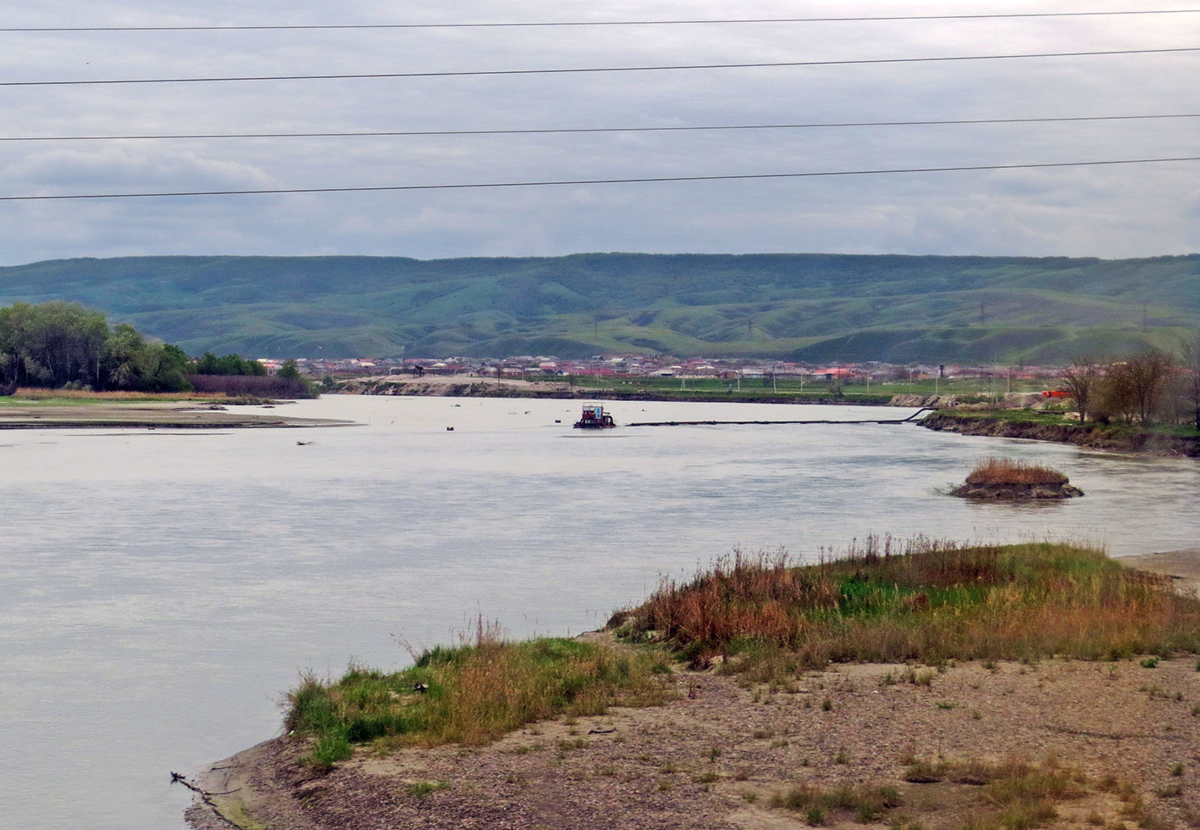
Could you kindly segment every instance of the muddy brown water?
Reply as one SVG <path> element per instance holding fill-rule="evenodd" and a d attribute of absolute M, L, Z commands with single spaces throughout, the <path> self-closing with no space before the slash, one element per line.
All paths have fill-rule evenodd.
<path fill-rule="evenodd" d="M 451 643 L 479 614 L 517 635 L 577 633 L 600 626 L 614 608 L 643 598 L 663 574 L 682 576 L 732 549 L 784 548 L 807 558 L 872 534 L 1009 541 L 1055 538 L 1102 542 L 1116 556 L 1193 547 L 1200 536 L 1200 466 L 1196 461 L 1111 455 L 1059 445 L 938 433 L 910 425 L 685 426 L 652 430 L 572 431 L 580 404 L 560 401 L 335 396 L 286 407 L 288 416 L 353 419 L 363 426 L 331 430 L 25 430 L 0 434 L 4 539 L 0 563 L 0 774 L 0 827 L 118 830 L 180 829 L 190 793 L 169 784 L 169 771 L 191 772 L 278 733 L 280 697 L 305 669 L 339 674 L 351 658 L 392 669 L 409 661 L 404 645 Z M 974 504 L 937 491 L 962 480 L 979 456 L 1003 454 L 1060 467 L 1088 495 L 1065 502 L 1033 505 Z M 607 405 L 618 420 L 867 420 L 879 414 L 850 407 L 618 402 Z"/>

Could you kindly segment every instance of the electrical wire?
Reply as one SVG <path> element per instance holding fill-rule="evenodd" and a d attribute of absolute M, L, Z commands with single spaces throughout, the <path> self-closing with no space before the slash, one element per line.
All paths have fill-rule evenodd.
<path fill-rule="evenodd" d="M 485 22 L 437 23 L 313 24 L 269 25 L 214 25 L 47 27 L 0 27 L 0 33 L 75 33 L 142 32 L 342 30 L 405 29 L 520 28 L 574 27 L 619 27 L 685 25 L 713 25 L 928 21 L 1091 17 L 1188 14 L 1200 12 L 1199 8 L 1068 12 L 992 13 L 948 15 L 905 15 L 881 16 L 744 18 L 583 21 Z"/>
<path fill-rule="evenodd" d="M 394 137 L 423 137 L 629 133 L 776 130 L 971 125 L 1096 122 L 1200 118 L 1200 113 L 1178 113 L 1174 114 L 1154 114 L 974 119 L 796 123 L 723 125 L 624 127 L 494 129 L 317 132 L 267 133 L 199 133 L 55 136 L 0 136 L 0 142 L 48 142 L 140 140 L 197 140 L 303 138 Z"/>
<path fill-rule="evenodd" d="M 604 73 L 618 73 L 759 68 L 847 66 L 1055 58 L 1138 55 L 1200 52 L 1200 47 L 1175 47 L 1154 49 L 1099 50 L 1072 52 L 1051 52 L 1043 53 L 833 60 L 636 66 L 490 70 L 466 70 L 378 73 L 341 73 L 302 75 L 236 76 L 184 78 L 84 79 L 49 81 L 1 81 L 0 87 L 38 87 L 61 86 L 196 83 L 373 79 L 426 78 Z"/>
<path fill-rule="evenodd" d="M 981 165 L 780 173 L 642 177 L 449 184 L 322 187 L 126 193 L 0 196 L 0 202 L 90 200 L 186 197 L 385 192 L 520 188 L 614 184 L 703 182 L 746 180 L 795 179 L 956 172 L 967 172 L 1157 164 L 1200 161 L 1200 156 L 1183 157 Z"/>

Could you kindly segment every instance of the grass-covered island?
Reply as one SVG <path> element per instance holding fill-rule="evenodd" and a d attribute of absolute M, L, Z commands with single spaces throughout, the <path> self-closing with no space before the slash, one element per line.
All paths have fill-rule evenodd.
<path fill-rule="evenodd" d="M 1082 496 L 1083 492 L 1069 483 L 1069 478 L 1062 472 L 1050 467 L 1019 460 L 997 457 L 989 457 L 979 461 L 963 483 L 947 490 L 950 495 L 974 500 L 999 501 L 1058 500 Z"/>
<path fill-rule="evenodd" d="M 821 826 L 1010 830 L 1057 826 L 1143 828 L 1200 827 L 1200 602 L 1168 577 L 1126 568 L 1097 550 L 1061 544 L 971 547 L 920 541 L 898 546 L 873 542 L 836 561 L 798 567 L 784 555 L 729 556 L 688 582 L 664 582 L 643 605 L 616 613 L 605 630 L 574 640 L 550 638 L 510 643 L 484 625 L 462 646 L 427 650 L 410 668 L 390 673 L 354 666 L 339 680 L 308 678 L 288 696 L 285 734 L 212 768 L 202 781 L 222 819 L 200 804 L 189 815 L 195 828 L 235 826 L 288 830 L 382 827 L 461 828 L 783 828 Z"/>

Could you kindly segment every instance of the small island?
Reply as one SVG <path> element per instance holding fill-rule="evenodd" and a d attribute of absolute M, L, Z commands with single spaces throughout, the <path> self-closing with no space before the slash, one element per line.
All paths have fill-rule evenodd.
<path fill-rule="evenodd" d="M 975 500 L 1009 501 L 1058 500 L 1082 496 L 1083 492 L 1069 483 L 1069 478 L 1061 472 L 1049 467 L 1006 458 L 991 457 L 980 460 L 963 484 L 949 489 L 949 495 Z"/>

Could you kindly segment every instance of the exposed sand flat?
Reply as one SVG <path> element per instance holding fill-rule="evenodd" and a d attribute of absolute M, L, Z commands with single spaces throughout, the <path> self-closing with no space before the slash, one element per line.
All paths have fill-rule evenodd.
<path fill-rule="evenodd" d="M 768 806 L 772 795 L 804 782 L 831 788 L 842 782 L 893 784 L 904 793 L 904 812 L 930 830 L 958 830 L 986 796 L 979 786 L 911 783 L 903 779 L 909 757 L 996 760 L 1015 757 L 1041 763 L 1051 756 L 1087 775 L 1088 793 L 1061 805 L 1055 827 L 1135 828 L 1120 816 L 1121 803 L 1098 783 L 1110 775 L 1132 785 L 1166 826 L 1183 827 L 1200 811 L 1200 719 L 1191 713 L 1200 700 L 1200 677 L 1193 657 L 1178 657 L 1148 669 L 1134 659 L 1110 664 L 1049 659 L 1033 665 L 967 663 L 943 670 L 914 668 L 928 682 L 905 682 L 906 666 L 852 664 L 802 676 L 787 689 L 743 689 L 735 678 L 706 672 L 678 674 L 679 699 L 659 708 L 612 710 L 609 715 L 532 724 L 486 747 L 411 748 L 377 756 L 365 748 L 326 775 L 296 763 L 305 748 L 282 737 L 215 766 L 205 779 L 209 789 L 230 794 L 213 800 L 239 823 L 250 817 L 269 830 L 358 830 L 362 828 L 487 828 L 491 830 L 630 830 L 679 828 L 805 828 L 806 815 Z M 229 827 L 198 806 L 189 815 L 195 828 Z M 444 781 L 428 794 L 413 793 L 411 786 Z M 830 821 L 833 826 L 860 827 L 850 817 Z"/>
<path fill-rule="evenodd" d="M 71 405 L 8 405 L 0 407 L 0 429 L 115 427 L 216 428 L 312 427 L 351 425 L 351 422 L 328 419 L 294 418 L 279 415 L 242 412 L 208 404 L 152 403 L 133 404 L 92 403 Z"/>
<path fill-rule="evenodd" d="M 1200 547 L 1120 558 L 1116 560 L 1127 566 L 1172 577 L 1193 590 L 1200 590 Z"/>

